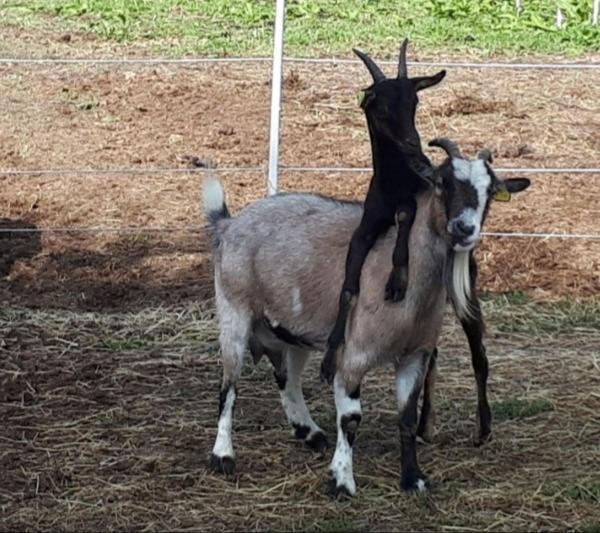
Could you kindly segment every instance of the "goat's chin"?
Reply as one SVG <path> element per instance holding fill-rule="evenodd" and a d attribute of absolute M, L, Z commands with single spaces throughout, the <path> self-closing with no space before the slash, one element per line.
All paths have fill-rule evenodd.
<path fill-rule="evenodd" d="M 469 252 L 474 249 L 477 243 L 477 238 L 475 238 L 475 239 L 467 241 L 459 242 L 454 243 L 452 247 L 455 252 Z"/>

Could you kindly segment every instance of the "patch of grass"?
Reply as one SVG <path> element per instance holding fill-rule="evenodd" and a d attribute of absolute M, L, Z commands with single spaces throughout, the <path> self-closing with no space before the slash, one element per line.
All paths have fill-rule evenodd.
<path fill-rule="evenodd" d="M 340 533 L 353 531 L 357 531 L 358 529 L 351 521 L 343 519 L 325 519 L 314 523 L 308 530 L 317 532 Z"/>
<path fill-rule="evenodd" d="M 288 0 L 287 5 L 286 32 L 286 53 L 313 56 L 336 54 L 348 54 L 353 46 L 360 46 L 372 52 L 389 54 L 404 36 L 408 36 L 420 46 L 430 49 L 478 50 L 485 54 L 504 52 L 537 52 L 575 55 L 600 48 L 600 26 L 591 27 L 591 3 L 585 0 L 557 0 L 567 23 L 560 31 L 555 25 L 555 4 L 537 0 L 524 1 L 521 13 L 515 12 L 513 0 L 424 0 L 418 3 L 407 0 Z M 152 40 L 163 53 L 177 55 L 192 53 L 212 55 L 270 54 L 275 2 L 263 0 L 33 0 L 29 2 L 12 2 L 0 9 L 11 16 L 14 23 L 27 24 L 50 14 L 63 28 L 91 31 L 107 39 L 122 41 Z"/>
<path fill-rule="evenodd" d="M 562 493 L 571 500 L 580 500 L 600 503 L 600 482 L 591 482 L 586 484 L 574 485 L 568 488 Z"/>
<path fill-rule="evenodd" d="M 494 418 L 501 421 L 506 420 L 531 417 L 544 412 L 553 411 L 555 406 L 547 399 L 535 399 L 531 400 L 514 398 L 508 400 L 492 403 L 491 407 Z"/>
<path fill-rule="evenodd" d="M 600 300 L 594 299 L 583 301 L 578 301 L 571 299 L 543 302 L 535 302 L 527 295 L 520 293 L 513 293 L 499 296 L 486 296 L 482 298 L 485 317 L 495 331 L 507 333 L 524 333 L 534 335 L 546 334 L 571 336 L 589 333 L 595 336 L 600 332 Z"/>
<path fill-rule="evenodd" d="M 596 522 L 596 523 L 587 524 L 580 529 L 578 530 L 582 533 L 600 533 L 600 522 Z"/>

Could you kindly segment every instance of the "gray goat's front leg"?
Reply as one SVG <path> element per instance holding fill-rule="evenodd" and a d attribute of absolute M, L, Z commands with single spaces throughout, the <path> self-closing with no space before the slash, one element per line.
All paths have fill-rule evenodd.
<path fill-rule="evenodd" d="M 334 379 L 334 392 L 337 417 L 337 440 L 335 452 L 330 465 L 330 478 L 328 491 L 333 498 L 352 497 L 356 491 L 356 486 L 353 474 L 352 448 L 361 419 L 360 385 L 354 385 L 351 390 L 342 372 L 337 372 Z"/>
<path fill-rule="evenodd" d="M 396 375 L 396 390 L 400 421 L 401 455 L 402 459 L 401 472 L 401 488 L 406 491 L 426 492 L 430 484 L 418 465 L 416 450 L 417 415 L 417 405 L 423 382 L 424 377 L 429 361 L 430 353 L 426 351 L 419 351 L 412 355 L 408 360 L 402 361 L 402 365 L 397 368 Z"/>

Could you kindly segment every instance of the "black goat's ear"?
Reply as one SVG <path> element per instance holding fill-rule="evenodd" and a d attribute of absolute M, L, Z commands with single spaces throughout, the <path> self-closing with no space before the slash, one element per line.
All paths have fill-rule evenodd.
<path fill-rule="evenodd" d="M 432 76 L 424 77 L 419 77 L 411 78 L 414 87 L 417 92 L 430 87 L 436 85 L 442 81 L 446 74 L 446 70 L 443 70 L 438 73 Z"/>
<path fill-rule="evenodd" d="M 531 182 L 528 178 L 509 178 L 504 180 L 503 181 L 504 185 L 506 189 L 509 193 L 513 193 L 520 192 L 526 189 L 530 186 Z"/>

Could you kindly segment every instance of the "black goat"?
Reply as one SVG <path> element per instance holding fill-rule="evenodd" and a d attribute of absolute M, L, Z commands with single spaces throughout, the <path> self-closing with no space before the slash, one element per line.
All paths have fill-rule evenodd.
<path fill-rule="evenodd" d="M 353 50 L 367 67 L 373 79 L 373 84 L 363 91 L 360 104 L 366 115 L 371 143 L 373 166 L 373 174 L 364 204 L 364 212 L 361 220 L 351 239 L 345 263 L 345 276 L 340 295 L 337 318 L 327 343 L 327 349 L 321 367 L 321 376 L 331 384 L 335 373 L 335 353 L 344 341 L 344 332 L 352 300 L 359 292 L 361 271 L 366 258 L 377 239 L 398 221 L 397 241 L 392 258 L 393 266 L 385 288 L 385 300 L 402 301 L 406 292 L 408 277 L 408 237 L 415 216 L 416 206 L 415 195 L 427 188 L 425 179 L 430 178 L 431 166 L 421 147 L 420 138 L 415 126 L 415 115 L 419 91 L 438 84 L 446 74 L 444 70 L 432 76 L 427 77 L 407 78 L 406 53 L 408 39 L 402 43 L 399 56 L 398 75 L 395 79 L 387 78 L 371 58 L 358 50 Z"/>

